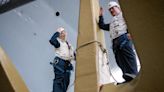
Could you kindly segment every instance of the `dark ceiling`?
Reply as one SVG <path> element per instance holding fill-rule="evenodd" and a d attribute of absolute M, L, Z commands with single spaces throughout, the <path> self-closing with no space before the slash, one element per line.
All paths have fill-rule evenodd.
<path fill-rule="evenodd" d="M 18 7 L 22 5 L 26 4 L 32 1 L 36 1 L 34 0 L 0 0 L 0 14 L 1 14 L 8 11 Z"/>

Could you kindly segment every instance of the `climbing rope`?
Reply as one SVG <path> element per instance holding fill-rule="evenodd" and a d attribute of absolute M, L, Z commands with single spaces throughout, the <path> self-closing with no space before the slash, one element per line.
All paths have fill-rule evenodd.
<path fill-rule="evenodd" d="M 92 41 L 87 42 L 79 46 L 76 50 L 76 51 L 80 49 L 93 43 L 98 43 L 99 46 L 103 53 L 102 52 L 103 56 L 105 52 L 106 53 L 107 61 L 109 64 L 109 59 L 107 50 L 105 49 L 101 43 L 102 42 L 100 42 L 96 40 L 92 40 Z M 115 77 L 114 77 L 110 68 L 108 64 L 109 70 L 109 72 L 111 76 L 114 80 L 117 84 L 118 82 Z"/>
<path fill-rule="evenodd" d="M 105 53 L 107 60 L 107 64 L 109 71 L 109 72 L 111 76 L 115 82 L 118 82 L 113 75 L 111 70 L 109 66 L 109 56 L 107 55 L 109 55 L 107 50 L 101 45 L 99 45 L 103 53 L 102 54 L 103 57 Z M 103 59 L 102 57 L 102 61 L 105 61 Z"/>

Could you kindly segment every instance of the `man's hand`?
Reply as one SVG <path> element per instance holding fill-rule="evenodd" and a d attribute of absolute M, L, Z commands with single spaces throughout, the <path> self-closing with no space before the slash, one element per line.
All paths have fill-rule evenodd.
<path fill-rule="evenodd" d="M 127 36 L 129 40 L 132 40 L 132 38 L 129 32 L 127 35 Z"/>
<path fill-rule="evenodd" d="M 99 16 L 103 16 L 103 9 L 104 8 L 100 7 Z"/>

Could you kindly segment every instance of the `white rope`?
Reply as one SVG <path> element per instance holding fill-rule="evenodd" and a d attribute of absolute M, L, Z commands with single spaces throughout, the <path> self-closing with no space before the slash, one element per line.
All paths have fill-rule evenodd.
<path fill-rule="evenodd" d="M 102 44 L 100 44 L 102 43 L 96 40 L 92 40 L 92 41 L 87 42 L 79 46 L 76 50 L 76 51 L 79 50 L 79 49 L 84 47 L 93 43 L 98 43 L 98 44 L 100 48 L 103 53 L 102 54 L 103 57 L 104 53 L 106 53 L 107 62 L 109 63 L 109 59 L 107 50 L 105 48 L 104 49 Z M 118 82 L 113 75 L 109 66 L 110 65 L 106 65 L 109 67 L 109 72 L 114 81 L 118 83 Z M 103 59 L 103 58 L 102 57 L 102 59 Z"/>
<path fill-rule="evenodd" d="M 114 77 L 110 68 L 108 64 L 110 74 L 116 83 L 118 83 L 118 82 L 115 77 Z M 109 59 L 108 52 L 105 53 L 107 53 L 106 56 L 109 64 Z"/>
<path fill-rule="evenodd" d="M 109 66 L 109 62 L 108 51 L 104 48 L 102 46 L 101 44 L 100 47 L 103 53 L 102 54 L 103 57 L 105 53 L 107 60 L 107 65 L 110 75 L 116 83 L 117 82 L 118 82 L 113 75 Z M 105 61 L 103 59 L 105 58 L 102 58 L 102 61 Z M 103 64 L 104 64 L 104 63 L 103 62 Z"/>

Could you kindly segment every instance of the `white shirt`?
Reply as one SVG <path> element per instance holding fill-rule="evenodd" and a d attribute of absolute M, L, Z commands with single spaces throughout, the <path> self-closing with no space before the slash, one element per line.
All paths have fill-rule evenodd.
<path fill-rule="evenodd" d="M 110 35 L 112 39 L 114 39 L 125 33 L 127 33 L 127 26 L 123 17 L 122 13 L 119 13 L 119 14 L 113 17 L 112 22 L 111 22 L 109 27 L 110 31 Z"/>
<path fill-rule="evenodd" d="M 67 42 L 62 40 L 58 38 L 57 37 L 58 42 L 59 40 L 60 46 L 59 48 L 55 48 L 56 56 L 58 56 L 58 57 L 63 59 L 66 60 L 70 60 L 74 59 L 74 55 L 73 48 L 70 44 L 65 43 Z M 68 48 L 68 44 L 70 47 L 70 49 Z"/>

